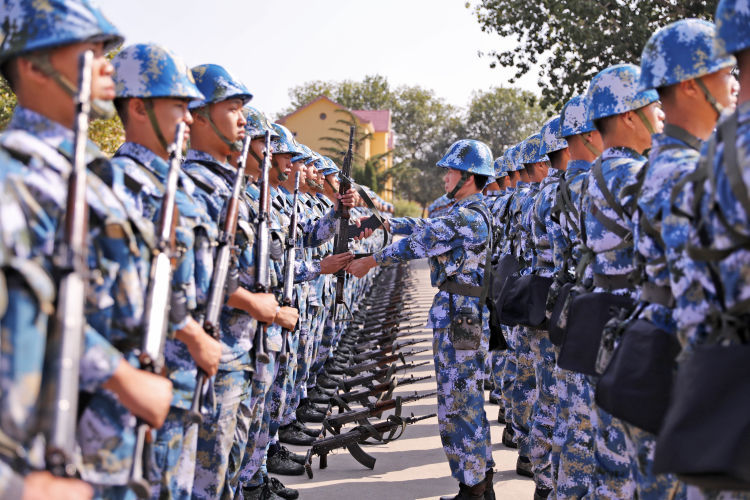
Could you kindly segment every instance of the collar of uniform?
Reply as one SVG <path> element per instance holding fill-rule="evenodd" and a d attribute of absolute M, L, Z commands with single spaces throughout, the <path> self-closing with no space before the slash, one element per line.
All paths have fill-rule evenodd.
<path fill-rule="evenodd" d="M 466 197 L 456 202 L 456 205 L 462 207 L 472 203 L 480 202 L 484 202 L 484 195 L 480 192 Z"/>
<path fill-rule="evenodd" d="M 518 181 L 516 187 L 516 189 L 520 189 L 527 188 L 532 184 L 527 182 L 522 181 Z"/>
<path fill-rule="evenodd" d="M 744 123 L 750 121 L 750 101 L 747 101 L 737 106 L 737 111 L 739 120 L 739 123 Z"/>
<path fill-rule="evenodd" d="M 546 177 L 548 179 L 558 179 L 563 177 L 565 171 L 563 170 L 558 169 L 549 167 L 548 173 Z"/>
<path fill-rule="evenodd" d="M 582 172 L 589 171 L 591 167 L 591 163 L 584 160 L 572 160 L 568 163 L 565 175 L 566 179 L 569 179 L 578 174 Z"/>
<path fill-rule="evenodd" d="M 673 136 L 663 133 L 659 133 L 652 136 L 652 147 L 649 156 L 652 158 L 654 158 L 656 154 L 660 154 L 660 149 L 666 146 L 675 145 L 686 146 L 691 149 L 695 149 L 691 145 L 680 139 Z M 694 150 L 698 152 L 699 150 Z"/>
<path fill-rule="evenodd" d="M 116 152 L 113 156 L 129 156 L 145 167 L 152 171 L 162 181 L 166 178 L 169 168 L 168 163 L 145 146 L 131 142 L 125 142 Z"/>
<path fill-rule="evenodd" d="M 231 186 L 233 183 L 236 176 L 236 168 L 227 163 L 217 162 L 212 156 L 205 152 L 191 149 L 186 153 L 185 163 L 198 162 L 206 166 L 214 173 L 220 176 Z"/>
<path fill-rule="evenodd" d="M 602 160 L 607 161 L 605 160 L 619 158 L 631 159 L 639 161 L 644 161 L 647 159 L 641 155 L 631 148 L 627 147 L 620 146 L 616 147 L 612 147 L 605 150 L 602 154 Z"/>
<path fill-rule="evenodd" d="M 72 159 L 74 146 L 74 132 L 60 124 L 36 112 L 21 106 L 17 106 L 7 127 L 7 131 L 18 130 L 27 132 L 56 150 L 70 160 Z M 106 158 L 95 143 L 89 139 L 86 150 L 86 164 L 97 158 Z"/>

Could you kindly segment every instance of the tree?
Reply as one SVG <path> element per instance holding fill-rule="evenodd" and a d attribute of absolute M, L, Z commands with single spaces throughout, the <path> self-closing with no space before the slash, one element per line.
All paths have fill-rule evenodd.
<path fill-rule="evenodd" d="M 546 116 L 544 110 L 534 102 L 532 93 L 514 88 L 499 87 L 484 91 L 477 91 L 473 92 L 467 111 L 465 131 L 464 136 L 480 140 L 488 144 L 495 158 L 502 155 L 507 148 L 521 141 L 530 135 L 539 132 Z"/>
<path fill-rule="evenodd" d="M 0 130 L 2 130 L 6 127 L 12 116 L 16 103 L 16 98 L 5 79 L 0 77 Z"/>
<path fill-rule="evenodd" d="M 515 37 L 518 46 L 506 51 L 491 51 L 487 54 L 492 60 L 490 67 L 500 66 L 517 69 L 511 83 L 531 70 L 532 65 L 539 64 L 538 83 L 542 90 L 542 105 L 546 108 L 559 109 L 571 96 L 585 92 L 588 83 L 597 72 L 611 65 L 626 62 L 639 64 L 642 49 L 650 36 L 655 30 L 675 20 L 691 17 L 710 19 L 716 8 L 717 0 L 658 0 L 650 1 L 626 0 L 569 0 L 564 2 L 553 0 L 530 2 L 519 0 L 476 0 L 474 12 L 483 32 L 498 34 L 502 37 Z M 472 8 L 472 2 L 466 2 L 467 8 Z"/>

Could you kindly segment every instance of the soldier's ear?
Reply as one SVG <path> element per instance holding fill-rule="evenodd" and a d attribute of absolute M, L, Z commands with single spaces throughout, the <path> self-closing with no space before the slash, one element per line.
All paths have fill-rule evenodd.
<path fill-rule="evenodd" d="M 145 104 L 143 100 L 139 98 L 130 98 L 128 104 L 128 120 L 139 123 L 148 122 L 148 117 Z"/>

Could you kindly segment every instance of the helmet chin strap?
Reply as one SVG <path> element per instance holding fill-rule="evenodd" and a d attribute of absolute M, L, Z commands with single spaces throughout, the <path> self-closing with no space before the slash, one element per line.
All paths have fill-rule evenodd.
<path fill-rule="evenodd" d="M 218 128 L 212 119 L 209 110 L 211 103 L 210 103 L 195 110 L 195 113 L 201 115 L 207 120 L 215 134 L 229 147 L 231 151 L 236 152 L 241 151 L 242 147 L 242 141 L 230 141 Z"/>
<path fill-rule="evenodd" d="M 148 117 L 151 125 L 155 133 L 160 144 L 164 148 L 165 152 L 169 150 L 169 146 L 162 132 L 155 115 L 153 101 L 150 99 L 142 99 Z"/>
<path fill-rule="evenodd" d="M 44 53 L 29 54 L 24 57 L 33 63 L 41 72 L 55 81 L 61 89 L 65 91 L 69 96 L 75 99 L 77 95 L 78 91 L 77 85 L 72 83 L 51 64 L 49 52 L 42 52 Z M 110 100 L 91 99 L 91 119 L 108 119 L 113 117 L 115 113 L 114 103 Z"/>
<path fill-rule="evenodd" d="M 656 133 L 654 128 L 650 121 L 643 111 L 643 110 L 644 109 L 640 108 L 636 110 L 636 113 L 646 128 L 650 135 L 652 135 Z"/>
<path fill-rule="evenodd" d="M 447 198 L 453 199 L 457 193 L 463 186 L 468 179 L 472 174 L 466 171 L 461 171 L 461 178 L 456 185 L 450 192 L 446 194 Z"/>
<path fill-rule="evenodd" d="M 601 155 L 601 151 L 600 151 L 594 146 L 592 142 L 588 140 L 585 136 L 581 135 L 581 138 L 586 149 L 592 153 L 595 157 L 599 157 Z"/>
<path fill-rule="evenodd" d="M 705 84 L 702 79 L 699 77 L 694 79 L 697 84 L 702 91 L 707 101 L 713 109 L 717 114 L 717 120 L 721 115 L 725 108 L 717 101 Z"/>

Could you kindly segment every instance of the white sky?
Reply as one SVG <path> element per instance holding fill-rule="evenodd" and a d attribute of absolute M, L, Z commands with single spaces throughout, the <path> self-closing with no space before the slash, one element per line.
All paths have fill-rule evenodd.
<path fill-rule="evenodd" d="M 126 45 L 143 42 L 155 42 L 168 47 L 185 59 L 190 66 L 206 63 L 221 64 L 245 83 L 254 95 L 253 105 L 269 114 L 276 114 L 289 105 L 288 89 L 311 80 L 360 80 L 369 73 L 386 76 L 391 86 L 416 85 L 432 89 L 449 103 L 465 107 L 472 91 L 506 84 L 513 70 L 489 69 L 490 58 L 477 56 L 477 50 L 502 49 L 515 46 L 515 42 L 483 33 L 471 10 L 466 8 L 464 0 L 278 0 L 262 2 L 255 0 L 94 0 L 126 37 Z M 527 75 L 516 85 L 538 93 L 535 75 Z"/>

